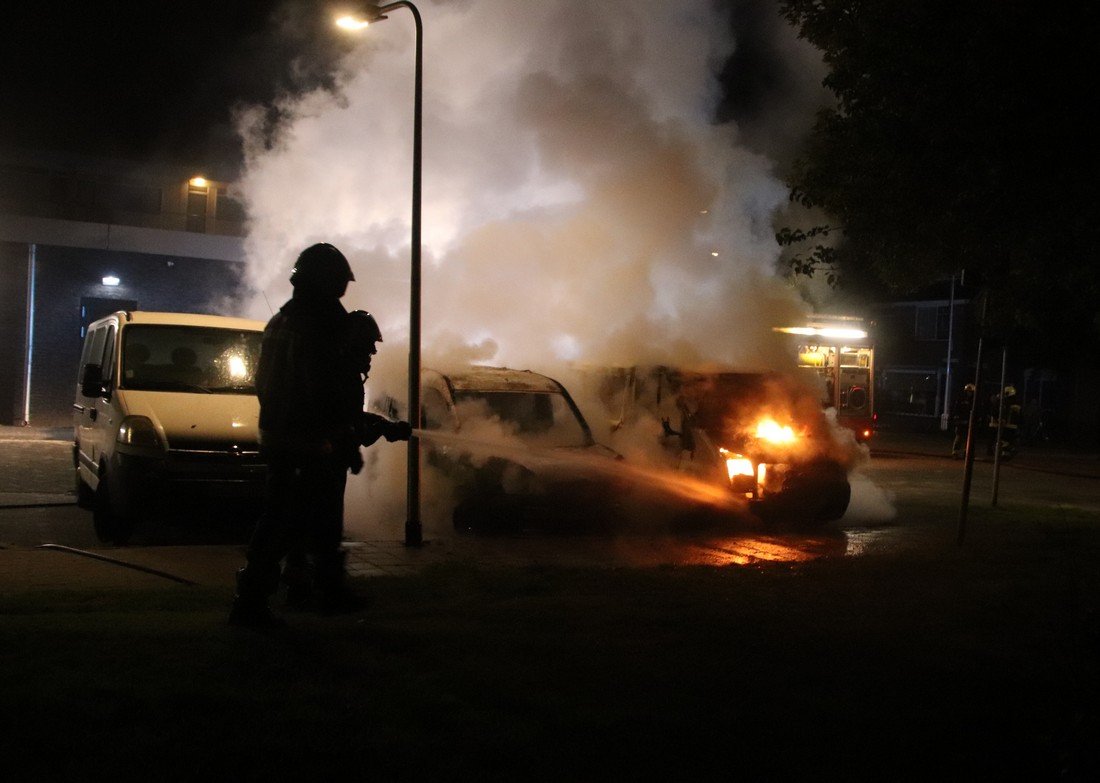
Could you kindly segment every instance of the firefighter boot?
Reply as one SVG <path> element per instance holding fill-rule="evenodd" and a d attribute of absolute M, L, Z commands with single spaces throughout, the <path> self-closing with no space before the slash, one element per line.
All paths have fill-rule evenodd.
<path fill-rule="evenodd" d="M 232 626 L 262 629 L 270 629 L 284 626 L 285 622 L 271 613 L 268 604 L 268 597 L 273 592 L 278 580 L 278 566 L 273 569 L 259 569 L 253 563 L 238 570 L 236 577 L 237 588 L 227 622 Z"/>
<path fill-rule="evenodd" d="M 363 610 L 368 606 L 369 601 L 350 590 L 346 582 L 346 552 L 339 551 L 318 559 L 316 571 L 315 586 L 319 592 L 318 609 L 321 614 L 335 614 L 350 613 Z"/>
<path fill-rule="evenodd" d="M 281 580 L 286 589 L 285 603 L 288 608 L 302 608 L 308 605 L 314 597 L 314 578 L 312 566 L 303 558 L 292 561 L 289 557 L 282 571 Z"/>

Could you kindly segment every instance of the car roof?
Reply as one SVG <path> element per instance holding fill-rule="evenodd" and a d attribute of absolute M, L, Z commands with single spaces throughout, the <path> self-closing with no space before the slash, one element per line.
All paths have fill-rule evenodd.
<path fill-rule="evenodd" d="M 146 324 L 237 329 L 238 330 L 261 331 L 267 326 L 263 321 L 234 317 L 200 314 L 133 310 L 131 311 L 118 311 L 89 325 L 89 329 L 112 317 L 117 317 L 122 325 Z"/>
<path fill-rule="evenodd" d="M 434 373 L 442 377 L 451 389 L 456 392 L 506 392 L 561 393 L 562 389 L 558 382 L 547 376 L 527 370 L 516 370 L 508 368 L 473 366 L 458 371 L 443 373 L 428 369 L 425 373 Z"/>

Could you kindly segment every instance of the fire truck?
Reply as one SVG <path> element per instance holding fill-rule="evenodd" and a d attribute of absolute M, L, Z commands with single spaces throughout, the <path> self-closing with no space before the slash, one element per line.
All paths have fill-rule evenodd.
<path fill-rule="evenodd" d="M 817 374 L 821 380 L 822 403 L 824 407 L 835 409 L 838 423 L 852 430 L 860 442 L 868 441 L 874 434 L 876 419 L 874 404 L 874 347 L 863 319 L 849 316 L 822 316 L 812 316 L 806 324 L 799 326 L 777 327 L 777 331 L 795 336 L 798 366 L 802 372 Z"/>

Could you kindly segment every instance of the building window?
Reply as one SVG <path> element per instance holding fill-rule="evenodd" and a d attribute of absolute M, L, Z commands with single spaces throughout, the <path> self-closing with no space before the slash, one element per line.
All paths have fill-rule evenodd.
<path fill-rule="evenodd" d="M 222 221 L 236 223 L 243 223 L 245 220 L 245 211 L 241 202 L 228 195 L 227 188 L 218 188 L 215 206 L 215 216 L 218 221 Z"/>
<path fill-rule="evenodd" d="M 154 215 L 161 213 L 161 191 L 157 188 L 124 183 L 111 182 L 100 184 L 96 200 L 114 214 L 127 212 Z"/>
<path fill-rule="evenodd" d="M 944 341 L 948 340 L 950 311 L 949 306 L 918 306 L 916 309 L 915 336 L 917 340 L 938 341 Z"/>
<path fill-rule="evenodd" d="M 197 186 L 189 184 L 186 209 L 186 230 L 190 232 L 205 233 L 206 229 L 206 217 L 209 187 L 205 186 Z"/>

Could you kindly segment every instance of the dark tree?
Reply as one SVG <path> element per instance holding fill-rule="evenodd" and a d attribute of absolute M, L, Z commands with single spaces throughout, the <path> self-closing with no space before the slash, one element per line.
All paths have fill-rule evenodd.
<path fill-rule="evenodd" d="M 781 0 L 782 12 L 806 39 L 822 50 L 829 72 L 824 85 L 836 95 L 836 107 L 821 112 L 790 177 L 792 200 L 828 213 L 831 230 L 843 234 L 838 244 L 797 255 L 791 265 L 794 273 L 839 272 L 841 286 L 865 279 L 899 292 L 911 289 L 963 270 L 982 283 L 990 297 L 990 329 L 1023 345 L 1044 343 L 1073 331 L 1095 337 L 1099 328 L 1094 230 L 1099 215 L 1091 152 L 1097 136 L 1094 48 L 1097 15 L 1091 3 L 1053 4 L 1022 0 L 925 0 L 903 4 L 889 0 Z M 783 245 L 813 244 L 813 231 L 786 230 L 777 237 Z"/>

